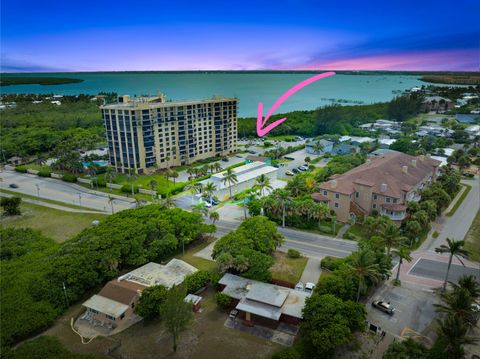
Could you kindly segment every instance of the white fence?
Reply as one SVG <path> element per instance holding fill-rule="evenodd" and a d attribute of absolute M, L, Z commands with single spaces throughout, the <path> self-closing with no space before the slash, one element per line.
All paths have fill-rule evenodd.
<path fill-rule="evenodd" d="M 139 188 L 139 193 L 151 195 L 156 195 L 157 193 L 156 191 L 144 189 L 143 188 Z"/>
<path fill-rule="evenodd" d="M 52 178 L 61 179 L 62 179 L 63 175 L 55 173 L 51 173 L 50 175 Z"/>

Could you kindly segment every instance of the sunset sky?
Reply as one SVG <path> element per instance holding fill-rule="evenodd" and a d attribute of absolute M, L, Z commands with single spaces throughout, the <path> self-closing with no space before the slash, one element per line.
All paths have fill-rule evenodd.
<path fill-rule="evenodd" d="M 480 0 L 440 1 L 324 1 L 282 0 L 269 2 L 253 1 L 89 1 L 41 1 L 1 0 L 1 72 L 168 70 L 261 70 L 265 69 L 398 70 L 434 70 L 479 71 L 480 21 Z"/>

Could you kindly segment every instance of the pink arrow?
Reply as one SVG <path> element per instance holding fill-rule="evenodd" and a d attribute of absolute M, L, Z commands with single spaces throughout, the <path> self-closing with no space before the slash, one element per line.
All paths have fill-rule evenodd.
<path fill-rule="evenodd" d="M 326 73 L 319 74 L 312 77 L 299 83 L 287 91 L 276 101 L 267 114 L 263 120 L 263 106 L 262 102 L 259 102 L 258 107 L 258 111 L 256 127 L 258 136 L 261 137 L 265 135 L 279 125 L 284 122 L 287 118 L 282 118 L 274 122 L 263 128 L 270 117 L 277 108 L 289 97 L 304 87 L 316 81 L 330 76 L 335 75 L 335 72 L 324 72 Z"/>

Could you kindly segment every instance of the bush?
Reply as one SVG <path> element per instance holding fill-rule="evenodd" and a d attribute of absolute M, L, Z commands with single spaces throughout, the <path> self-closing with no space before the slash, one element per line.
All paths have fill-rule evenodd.
<path fill-rule="evenodd" d="M 322 232 L 328 234 L 332 234 L 333 231 L 331 226 L 325 225 L 321 225 L 319 226 L 318 227 L 320 232 Z"/>
<path fill-rule="evenodd" d="M 217 292 L 215 297 L 216 299 L 217 305 L 221 307 L 223 309 L 227 309 L 229 308 L 231 303 L 231 298 L 226 294 L 221 292 Z"/>
<path fill-rule="evenodd" d="M 72 174 L 67 173 L 63 175 L 62 180 L 66 182 L 73 183 L 77 182 L 77 178 L 76 176 Z"/>
<path fill-rule="evenodd" d="M 126 193 L 130 193 L 132 192 L 132 188 L 131 184 L 124 184 L 121 188 L 121 192 Z M 133 187 L 133 191 L 134 193 L 138 193 L 138 186 L 134 185 Z"/>
<path fill-rule="evenodd" d="M 20 206 L 21 202 L 22 201 L 20 197 L 14 197 L 16 196 L 12 197 L 1 197 L 0 202 L 0 206 L 4 209 L 5 213 L 4 214 L 8 216 L 19 215 L 21 214 Z"/>
<path fill-rule="evenodd" d="M 294 249 L 288 249 L 288 253 L 287 251 L 288 257 L 293 258 L 299 258 L 301 257 L 301 253 L 298 250 Z"/>
<path fill-rule="evenodd" d="M 343 234 L 343 238 L 346 239 L 351 240 L 355 240 L 356 236 L 352 233 L 350 232 L 346 232 Z"/>
<path fill-rule="evenodd" d="M 208 285 L 210 281 L 210 273 L 204 270 L 200 270 L 190 275 L 185 278 L 184 282 L 186 286 L 187 290 L 187 293 L 194 293 Z"/>
<path fill-rule="evenodd" d="M 95 184 L 99 187 L 106 187 L 107 183 L 105 178 L 101 177 L 97 177 L 95 181 L 94 179 L 94 184 Z"/>
<path fill-rule="evenodd" d="M 27 168 L 24 166 L 16 166 L 15 169 L 16 172 L 25 173 L 27 173 Z"/>
<path fill-rule="evenodd" d="M 301 359 L 302 357 L 301 353 L 297 350 L 295 346 L 293 347 L 286 348 L 276 353 L 272 356 L 272 359 Z"/>
<path fill-rule="evenodd" d="M 52 172 L 51 170 L 43 169 L 41 170 L 37 173 L 38 176 L 43 177 L 50 177 Z"/>
<path fill-rule="evenodd" d="M 325 256 L 321 261 L 321 265 L 320 265 L 322 269 L 326 269 L 332 271 L 339 269 L 344 263 L 344 260 L 341 258 L 337 258 L 329 256 Z"/>
<path fill-rule="evenodd" d="M 157 318 L 160 314 L 160 306 L 164 301 L 166 297 L 168 290 L 167 288 L 161 285 L 156 285 L 144 289 L 138 303 L 135 307 L 135 313 L 141 316 L 146 319 Z"/>

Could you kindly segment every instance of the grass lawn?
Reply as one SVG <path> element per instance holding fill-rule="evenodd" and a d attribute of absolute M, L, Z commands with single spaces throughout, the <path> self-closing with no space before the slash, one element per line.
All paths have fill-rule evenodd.
<path fill-rule="evenodd" d="M 97 338 L 87 345 L 82 345 L 78 336 L 70 328 L 69 319 L 81 313 L 79 304 L 73 307 L 42 335 L 56 336 L 68 350 L 79 353 L 95 355 L 104 355 L 111 350 L 111 356 L 117 358 L 145 359 L 162 358 L 229 358 L 233 359 L 258 358 L 269 358 L 276 352 L 284 348 L 283 346 L 238 330 L 226 328 L 224 324 L 227 317 L 227 313 L 219 309 L 214 298 L 215 292 L 210 288 L 201 294 L 203 298 L 202 305 L 202 313 L 194 313 L 194 321 L 188 329 L 180 333 L 177 352 L 175 355 L 172 349 L 172 337 L 160 320 L 142 321 L 114 336 Z"/>
<path fill-rule="evenodd" d="M 216 268 L 216 262 L 201 258 L 193 255 L 210 244 L 216 239 L 212 238 L 207 240 L 197 241 L 188 246 L 185 251 L 185 254 L 179 254 L 174 257 L 183 260 L 188 263 L 200 270 L 206 270 L 208 271 Z M 169 259 L 164 262 L 167 262 L 171 259 Z"/>
<path fill-rule="evenodd" d="M 13 191 L 7 190 L 6 190 L 2 188 L 0 191 L 1 192 L 13 195 L 17 197 L 30 199 L 35 200 L 39 200 L 39 201 L 58 205 L 74 209 L 80 209 L 92 211 L 96 211 L 100 212 L 100 211 L 86 207 L 74 205 L 67 203 L 59 201 L 57 201 L 45 198 L 39 198 L 36 196 L 31 195 Z"/>
<path fill-rule="evenodd" d="M 470 228 L 465 237 L 466 244 L 465 247 L 470 253 L 470 259 L 476 261 L 480 261 L 480 211 L 478 211 Z"/>
<path fill-rule="evenodd" d="M 50 237 L 59 242 L 62 242 L 72 237 L 80 232 L 85 228 L 90 227 L 93 220 L 101 220 L 107 216 L 102 214 L 68 212 L 24 202 L 21 205 L 22 216 L 4 217 L 0 221 L 3 227 L 27 228 L 27 227 L 40 230 L 44 236 Z"/>
<path fill-rule="evenodd" d="M 466 184 L 462 184 L 465 188 L 464 190 L 455 204 L 452 208 L 447 214 L 446 212 L 446 216 L 453 216 L 468 194 L 472 188 L 472 186 Z"/>
<path fill-rule="evenodd" d="M 286 253 L 280 252 L 274 252 L 273 256 L 275 260 L 274 265 L 270 269 L 273 279 L 285 281 L 295 284 L 299 282 L 303 272 L 309 258 L 304 257 L 298 258 L 289 258 Z"/>
<path fill-rule="evenodd" d="M 353 224 L 355 225 L 350 226 L 343 236 L 343 238 L 348 238 L 349 235 L 354 235 L 356 240 L 364 238 L 366 238 L 366 231 L 364 227 L 358 224 Z"/>

